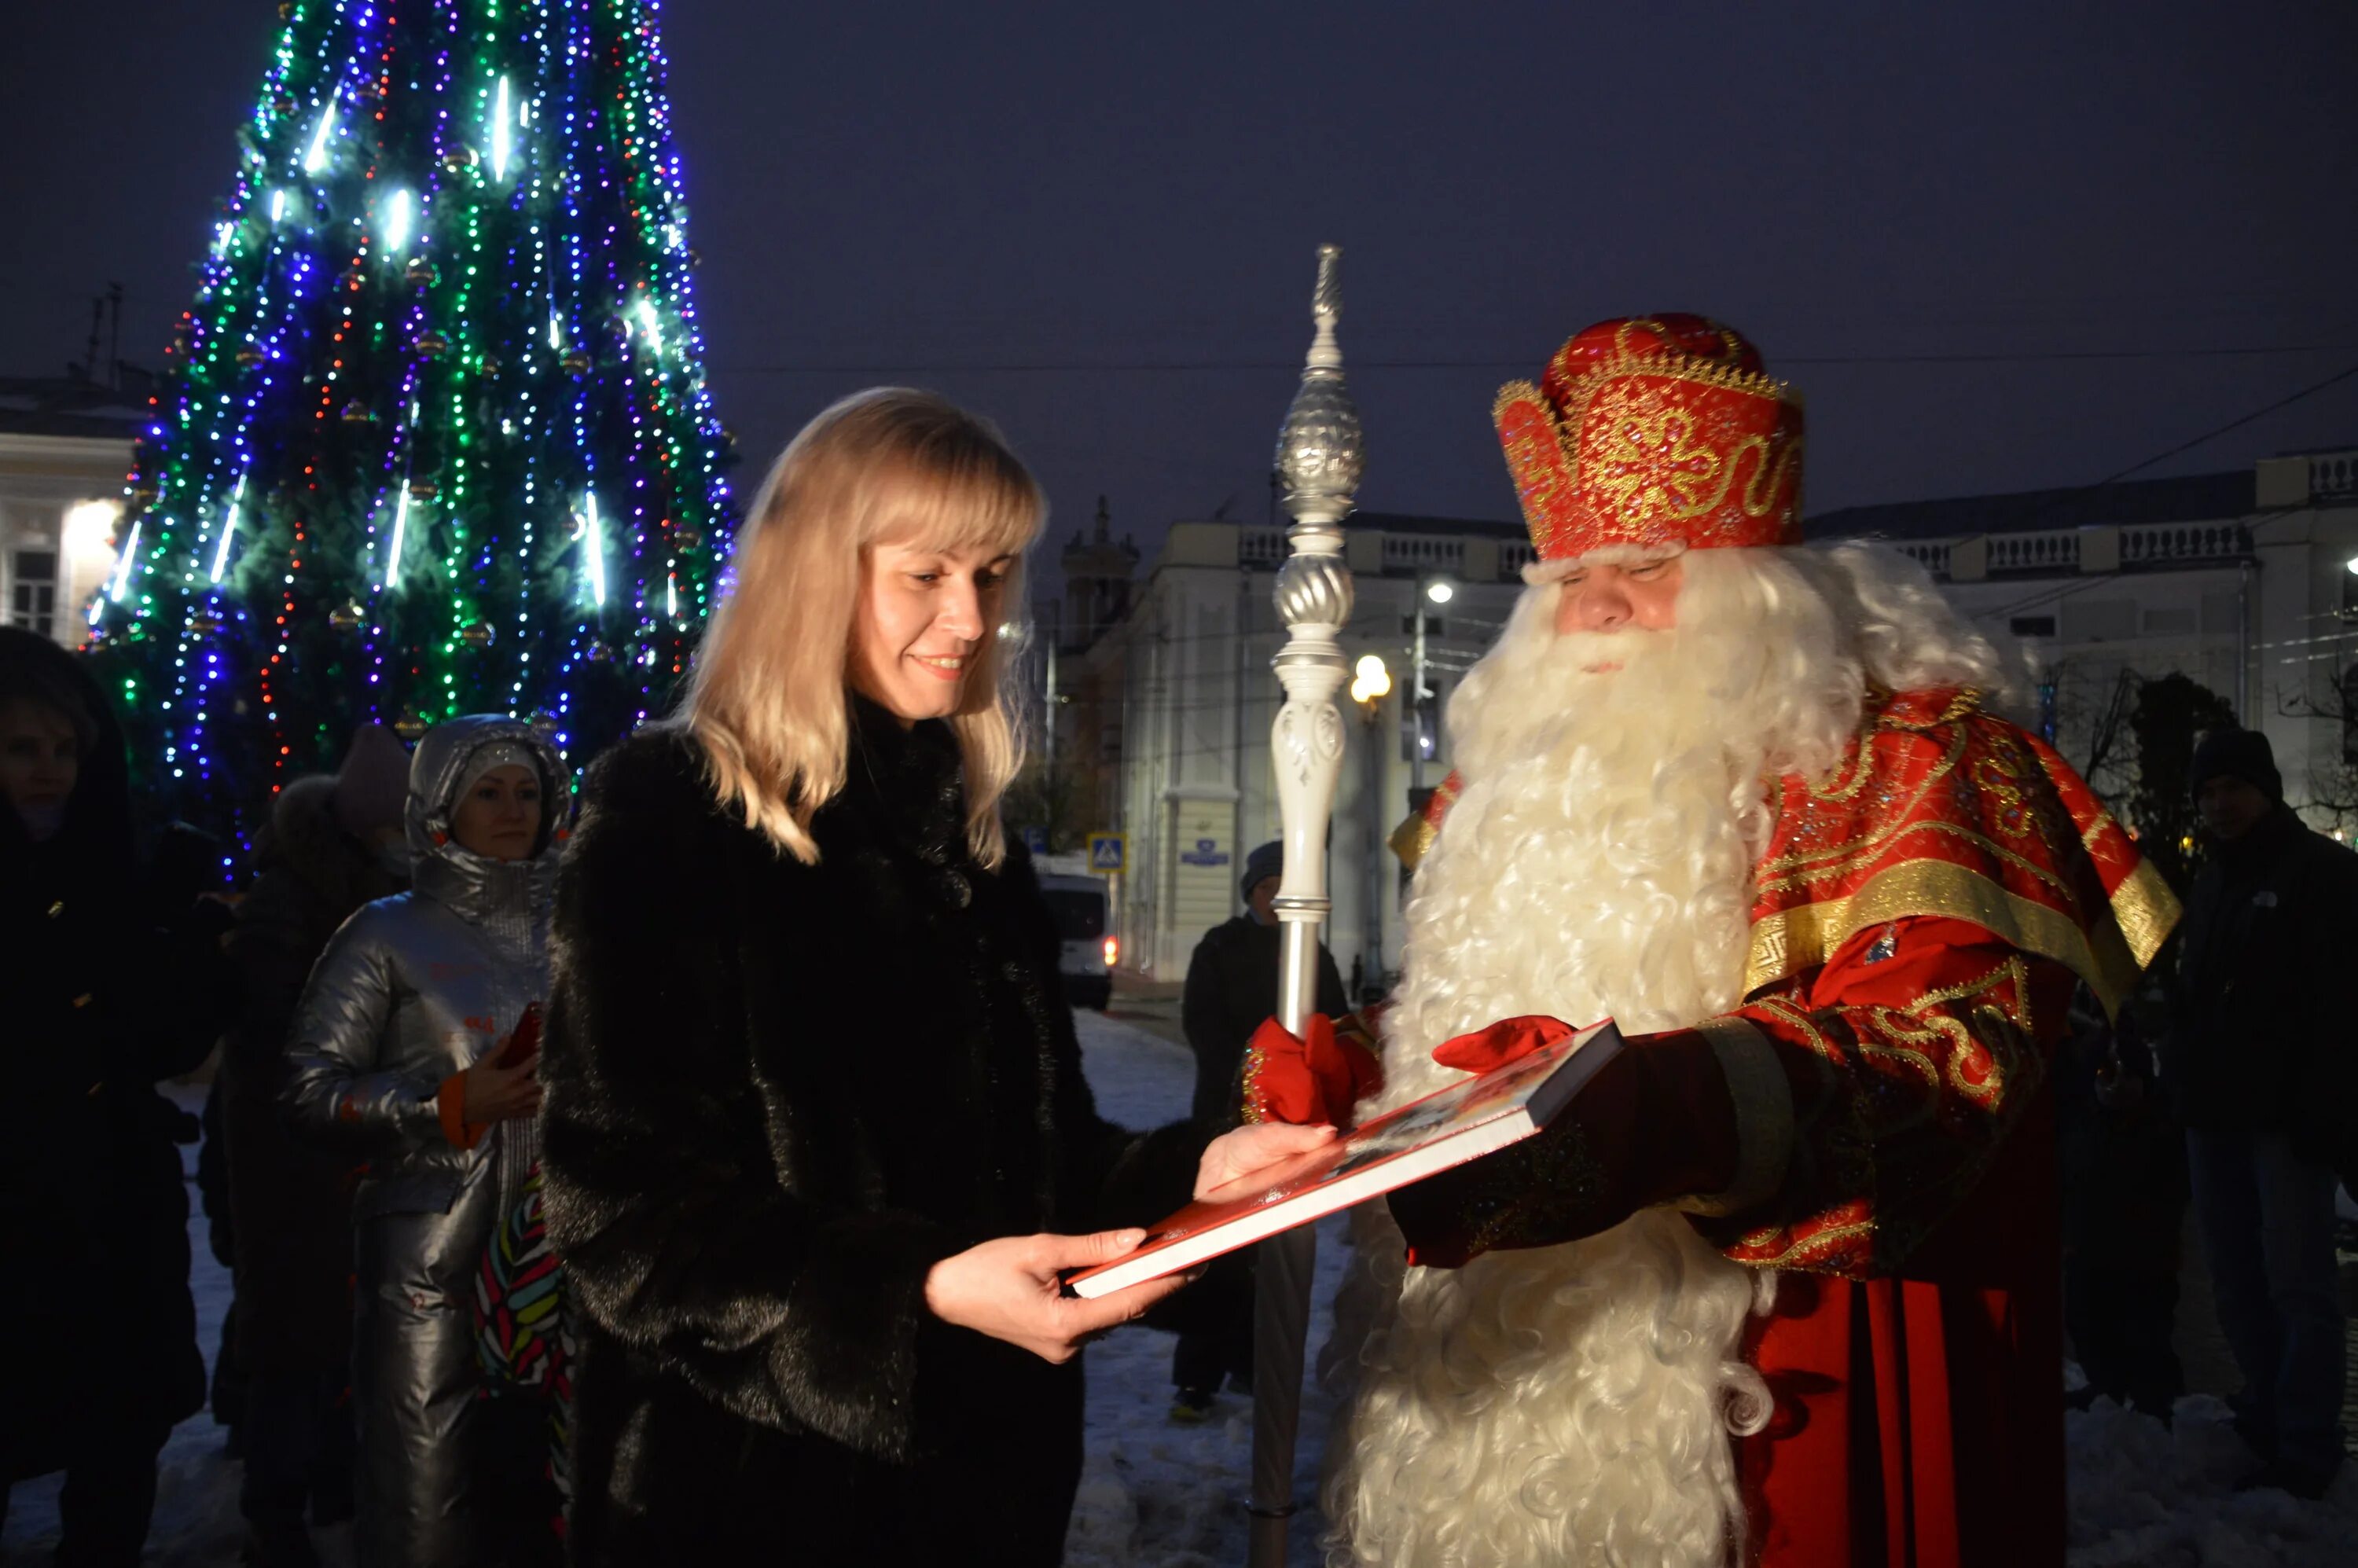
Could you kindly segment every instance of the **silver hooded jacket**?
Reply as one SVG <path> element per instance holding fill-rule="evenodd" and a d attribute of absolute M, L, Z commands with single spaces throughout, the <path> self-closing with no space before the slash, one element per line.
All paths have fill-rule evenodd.
<path fill-rule="evenodd" d="M 340 929 L 311 973 L 289 1040 L 286 1107 L 302 1132 L 369 1162 L 356 1193 L 356 1221 L 384 1214 L 446 1212 L 461 1188 L 496 1164 L 502 1192 L 515 1190 L 534 1153 L 531 1121 L 508 1121 L 470 1151 L 451 1144 L 442 1132 L 436 1098 L 441 1082 L 497 1048 L 515 1027 L 525 1008 L 548 992 L 547 938 L 569 775 L 554 747 L 525 720 L 472 715 L 436 726 L 421 740 L 413 759 L 405 827 L 412 864 L 412 891 L 362 906 Z M 449 836 L 449 815 L 471 759 L 482 747 L 501 742 L 520 744 L 537 759 L 546 793 L 542 845 L 530 860 L 500 863 L 463 850 Z"/>
<path fill-rule="evenodd" d="M 538 1147 L 535 1119 L 503 1120 L 469 1150 L 446 1137 L 437 1105 L 441 1083 L 498 1048 L 548 985 L 547 935 L 569 776 L 555 750 L 523 721 L 482 715 L 451 720 L 430 730 L 413 755 L 406 826 L 413 865 L 413 891 L 363 906 L 340 929 L 312 971 L 287 1047 L 291 1075 L 283 1103 L 301 1131 L 368 1162 L 354 1196 L 357 1238 L 353 1379 L 361 1451 L 356 1476 L 357 1548 L 362 1568 L 473 1562 L 469 1494 L 483 1475 L 471 1441 L 481 1377 L 473 1347 L 471 1281 L 500 1217 L 513 1206 Z M 462 850 L 449 836 L 449 815 L 476 752 L 506 741 L 535 758 L 544 786 L 544 837 L 531 860 L 499 863 Z"/>

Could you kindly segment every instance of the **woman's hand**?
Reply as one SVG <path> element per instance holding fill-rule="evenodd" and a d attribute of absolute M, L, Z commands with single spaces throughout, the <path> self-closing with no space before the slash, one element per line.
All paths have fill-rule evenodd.
<path fill-rule="evenodd" d="M 1055 1365 L 1069 1361 L 1086 1341 L 1138 1317 L 1186 1283 L 1192 1274 L 1167 1275 L 1092 1301 L 1061 1296 L 1059 1271 L 1112 1262 L 1137 1248 L 1146 1232 L 1130 1228 L 1078 1236 L 1039 1234 L 988 1241 L 934 1264 L 925 1281 L 925 1304 L 938 1318 L 1022 1348 Z"/>
<path fill-rule="evenodd" d="M 537 1051 L 512 1067 L 498 1066 L 494 1054 L 484 1058 L 462 1072 L 462 1114 L 467 1124 L 479 1127 L 503 1120 L 530 1116 L 537 1110 L 541 1101 L 541 1088 L 536 1078 Z"/>
<path fill-rule="evenodd" d="M 1326 1125 L 1299 1125 L 1272 1121 L 1240 1127 L 1216 1139 L 1206 1147 L 1201 1158 L 1193 1196 L 1201 1199 L 1216 1189 L 1329 1143 L 1337 1136 L 1336 1128 Z"/>

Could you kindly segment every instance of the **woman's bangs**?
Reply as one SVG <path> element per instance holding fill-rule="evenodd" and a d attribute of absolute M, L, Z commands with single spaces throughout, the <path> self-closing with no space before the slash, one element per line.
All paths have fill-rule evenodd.
<path fill-rule="evenodd" d="M 994 556 L 1020 556 L 1034 541 L 1043 521 L 1041 497 L 1027 474 L 984 460 L 950 471 L 909 468 L 882 481 L 872 504 L 871 539 L 934 551 L 984 550 Z"/>

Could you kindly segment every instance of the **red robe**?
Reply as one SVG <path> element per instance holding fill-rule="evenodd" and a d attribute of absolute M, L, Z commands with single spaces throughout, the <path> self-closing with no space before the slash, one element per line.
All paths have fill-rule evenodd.
<path fill-rule="evenodd" d="M 2059 1218 L 2048 1068 L 2077 980 L 2110 1010 L 2125 996 L 2177 918 L 2176 900 L 2076 774 L 2049 747 L 1980 708 L 1973 692 L 1935 691 L 1879 698 L 1831 782 L 1785 777 L 1772 842 L 1758 865 L 1745 1003 L 1698 1030 L 1635 1043 L 1667 1048 L 1658 1061 L 1693 1081 L 1696 1136 L 1725 1138 L 1731 1099 L 1737 1166 L 1768 1173 L 1736 1212 L 1694 1221 L 1735 1261 L 1780 1271 L 1776 1309 L 1754 1326 L 1747 1351 L 1777 1398 L 1769 1427 L 1741 1445 L 1754 1561 L 1773 1568 L 2061 1563 L 2065 1540 Z M 1548 1245 L 1552 1205 L 1534 1194 L 1526 1226 L 1493 1207 L 1480 1227 L 1481 1246 Z"/>

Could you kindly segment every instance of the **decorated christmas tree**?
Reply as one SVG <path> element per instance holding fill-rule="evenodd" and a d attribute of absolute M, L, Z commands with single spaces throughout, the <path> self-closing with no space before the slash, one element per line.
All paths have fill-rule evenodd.
<path fill-rule="evenodd" d="M 600 746 L 667 701 L 712 602 L 731 524 L 724 435 L 706 391 L 684 201 L 653 0 L 292 0 L 238 150 L 238 164 L 132 470 L 114 574 L 89 610 L 96 656 L 134 723 L 138 762 L 160 806 L 195 821 L 250 830 L 279 783 L 331 761 L 354 725 L 376 719 L 412 734 L 452 713 L 492 710 L 542 716 L 577 753 Z"/>

